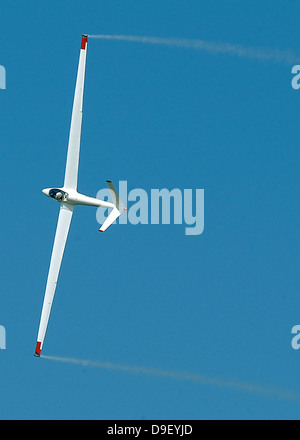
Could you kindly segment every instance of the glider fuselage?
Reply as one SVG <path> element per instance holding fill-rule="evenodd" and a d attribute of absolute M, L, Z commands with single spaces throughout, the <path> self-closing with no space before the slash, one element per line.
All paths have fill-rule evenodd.
<path fill-rule="evenodd" d="M 114 209 L 115 205 L 109 202 L 103 201 L 99 199 L 88 196 L 78 193 L 76 189 L 61 187 L 63 188 L 46 188 L 42 190 L 45 195 L 56 200 L 60 202 L 68 203 L 74 205 L 84 205 L 100 207 L 106 208 L 110 208 Z"/>

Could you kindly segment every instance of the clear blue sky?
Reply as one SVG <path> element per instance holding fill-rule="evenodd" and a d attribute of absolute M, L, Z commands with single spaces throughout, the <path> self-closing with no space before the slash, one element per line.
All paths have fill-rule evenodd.
<path fill-rule="evenodd" d="M 300 322 L 299 261 L 299 120 L 300 92 L 291 88 L 291 66 L 184 49 L 109 41 L 89 40 L 79 178 L 79 191 L 94 196 L 107 180 L 127 180 L 129 190 L 135 188 L 205 188 L 205 232 L 200 236 L 185 236 L 184 225 L 116 225 L 99 235 L 95 208 L 77 207 L 73 218 L 44 347 L 44 354 L 177 370 L 300 392 L 299 378 L 300 352 L 291 348 L 291 328 Z M 52 362 L 33 356 L 59 205 L 42 194 L 41 189 L 63 183 L 70 120 L 81 34 L 126 34 L 197 39 L 300 52 L 298 39 L 300 6 L 279 1 L 246 0 L 242 2 L 170 1 L 54 1 L 50 3 L 13 1 L 2 3 L 0 16 L 1 38 L 0 65 L 6 66 L 7 90 L 0 90 L 1 174 L 2 203 L 0 324 L 7 329 L 7 350 L 0 350 L 0 418 L 125 419 L 300 418 L 300 403 L 220 387 Z"/>

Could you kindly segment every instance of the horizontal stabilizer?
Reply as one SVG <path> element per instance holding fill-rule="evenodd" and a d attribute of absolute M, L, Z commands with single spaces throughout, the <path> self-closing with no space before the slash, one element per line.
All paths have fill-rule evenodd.
<path fill-rule="evenodd" d="M 122 213 L 122 211 L 119 211 L 115 206 L 111 212 L 104 222 L 99 231 L 103 232 L 119 217 Z"/>

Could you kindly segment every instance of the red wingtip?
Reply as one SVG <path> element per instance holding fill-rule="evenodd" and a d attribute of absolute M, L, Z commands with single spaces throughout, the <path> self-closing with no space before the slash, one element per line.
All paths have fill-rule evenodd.
<path fill-rule="evenodd" d="M 88 39 L 87 35 L 83 35 L 82 38 L 81 49 L 85 50 L 86 49 L 87 39 Z"/>
<path fill-rule="evenodd" d="M 35 353 L 35 356 L 40 356 L 41 352 L 41 342 L 37 342 Z"/>

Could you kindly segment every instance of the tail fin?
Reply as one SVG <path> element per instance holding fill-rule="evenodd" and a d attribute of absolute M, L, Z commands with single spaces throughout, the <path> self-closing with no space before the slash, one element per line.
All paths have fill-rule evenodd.
<path fill-rule="evenodd" d="M 110 180 L 107 180 L 106 182 L 111 193 L 112 199 L 115 206 L 109 215 L 104 222 L 99 231 L 104 232 L 126 209 L 117 192 L 113 184 Z"/>
<path fill-rule="evenodd" d="M 113 181 L 108 180 L 106 181 L 109 189 L 110 190 L 113 202 L 117 209 L 121 212 L 125 209 L 126 209 L 117 192 L 112 182 Z"/>

